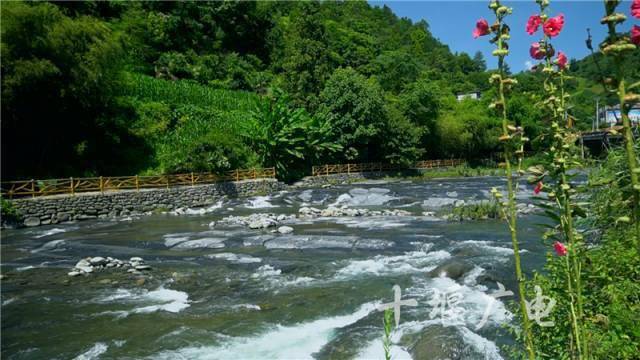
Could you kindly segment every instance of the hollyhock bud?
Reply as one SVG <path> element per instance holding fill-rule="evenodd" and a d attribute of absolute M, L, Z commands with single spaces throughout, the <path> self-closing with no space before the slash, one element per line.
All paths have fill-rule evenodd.
<path fill-rule="evenodd" d="M 540 193 L 542 189 L 543 185 L 542 181 L 539 181 L 535 187 L 533 191 L 536 195 Z"/>
<path fill-rule="evenodd" d="M 526 31 L 529 35 L 533 35 L 539 28 L 541 24 L 542 20 L 540 16 L 538 15 L 533 15 L 529 17 L 529 18 L 526 25 Z"/>
<path fill-rule="evenodd" d="M 554 248 L 558 256 L 563 256 L 567 255 L 567 249 L 565 245 L 560 242 L 556 241 L 554 244 Z"/>
<path fill-rule="evenodd" d="M 631 14 L 633 17 L 638 18 L 640 19 L 640 0 L 634 0 L 631 6 Z"/>
<path fill-rule="evenodd" d="M 555 17 L 551 18 L 544 22 L 543 26 L 543 30 L 546 35 L 552 37 L 559 35 L 564 25 L 564 14 L 560 14 Z"/>
<path fill-rule="evenodd" d="M 561 51 L 559 51 L 558 54 L 556 61 L 557 65 L 560 70 L 564 70 L 566 68 L 567 62 L 567 58 L 565 54 Z"/>
<path fill-rule="evenodd" d="M 488 34 L 490 33 L 489 28 L 488 22 L 484 19 L 481 19 L 477 21 L 476 26 L 472 33 L 474 38 L 478 38 L 479 36 L 483 36 Z"/>
<path fill-rule="evenodd" d="M 631 42 L 638 46 L 640 46 L 640 26 L 636 25 L 634 25 L 631 31 Z"/>
<path fill-rule="evenodd" d="M 535 42 L 531 44 L 530 51 L 530 56 L 535 59 L 540 60 L 544 58 L 545 54 L 544 50 L 541 49 L 540 44 L 541 43 Z"/>

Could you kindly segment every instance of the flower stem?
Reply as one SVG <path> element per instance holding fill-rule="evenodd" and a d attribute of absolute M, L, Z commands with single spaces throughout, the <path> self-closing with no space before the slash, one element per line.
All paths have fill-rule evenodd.
<path fill-rule="evenodd" d="M 535 355 L 532 336 L 531 327 L 526 308 L 524 282 L 525 280 L 522 272 L 517 233 L 517 213 L 514 186 L 513 172 L 511 166 L 511 156 L 512 146 L 507 142 L 505 142 L 504 149 L 505 172 L 506 172 L 508 196 L 508 220 L 514 255 L 515 270 L 518 288 L 520 307 L 522 315 L 523 324 L 523 328 L 525 336 L 525 345 L 530 360 L 535 359 Z M 508 127 L 509 123 L 507 118 L 504 85 L 503 81 L 505 73 L 504 68 L 504 55 L 498 57 L 498 68 L 500 73 L 499 92 L 499 103 L 502 104 L 502 120 L 503 136 L 508 136 Z M 498 49 L 502 49 L 502 39 L 498 39 Z M 501 22 L 500 17 L 498 21 Z"/>

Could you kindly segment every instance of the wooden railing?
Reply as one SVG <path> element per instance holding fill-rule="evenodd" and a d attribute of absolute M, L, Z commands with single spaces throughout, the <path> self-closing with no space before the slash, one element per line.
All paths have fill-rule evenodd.
<path fill-rule="evenodd" d="M 382 163 L 365 163 L 343 164 L 329 164 L 312 167 L 312 175 L 317 176 L 342 173 L 375 172 L 411 169 L 424 169 L 446 167 L 455 166 L 464 164 L 464 160 L 460 159 L 444 159 L 442 160 L 428 160 L 416 162 L 409 167 L 405 166 Z"/>
<path fill-rule="evenodd" d="M 1 183 L 1 196 L 11 198 L 29 196 L 34 197 L 61 194 L 72 194 L 86 192 L 102 192 L 124 190 L 139 190 L 145 188 L 168 188 L 174 186 L 205 184 L 228 181 L 234 181 L 263 178 L 275 178 L 275 168 L 267 168 L 255 169 L 232 170 L 221 174 L 205 173 L 197 173 L 151 176 L 129 176 L 77 178 L 11 181 Z"/>

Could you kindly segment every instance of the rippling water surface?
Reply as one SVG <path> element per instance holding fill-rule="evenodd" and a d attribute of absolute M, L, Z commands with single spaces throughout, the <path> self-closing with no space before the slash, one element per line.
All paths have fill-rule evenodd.
<path fill-rule="evenodd" d="M 391 182 L 373 181 L 324 189 L 299 189 L 266 196 L 241 199 L 228 199 L 203 210 L 190 211 L 188 215 L 161 214 L 134 218 L 85 222 L 6 231 L 2 232 L 2 357 L 8 359 L 104 359 L 137 358 L 160 359 L 343 359 L 347 358 L 382 359 L 382 315 L 376 306 L 393 298 L 392 285 L 399 284 L 405 298 L 417 299 L 418 307 L 402 309 L 401 325 L 394 333 L 394 359 L 425 358 L 499 359 L 507 357 L 499 348 L 512 340 L 501 327 L 513 317 L 505 308 L 505 297 L 493 304 L 486 326 L 476 331 L 499 281 L 515 292 L 509 236 L 503 223 L 496 221 L 450 223 L 422 213 L 461 199 L 487 200 L 489 188 L 505 184 L 499 178 L 470 178 L 415 182 L 399 181 Z M 246 215 L 258 212 L 293 214 L 302 206 L 325 208 L 329 205 L 410 211 L 415 216 L 321 218 L 290 221 L 293 232 L 286 235 L 236 226 L 208 225 L 228 215 Z M 86 256 L 143 257 L 154 269 L 143 278 L 115 269 L 73 278 L 66 275 L 77 261 Z M 527 269 L 540 268 L 545 260 L 536 215 L 521 218 L 522 258 Z M 446 308 L 444 322 L 430 301 L 445 292 L 460 294 L 459 311 L 463 315 L 455 320 Z M 518 196 L 526 202 L 528 190 Z"/>

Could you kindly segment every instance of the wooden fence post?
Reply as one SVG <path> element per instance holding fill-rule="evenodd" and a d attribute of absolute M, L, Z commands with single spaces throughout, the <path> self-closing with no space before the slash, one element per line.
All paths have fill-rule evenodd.
<path fill-rule="evenodd" d="M 31 187 L 32 197 L 35 198 L 35 183 L 33 179 L 31 179 Z"/>
<path fill-rule="evenodd" d="M 170 181 L 169 175 L 166 175 L 166 187 L 168 190 L 170 185 L 169 181 Z"/>
<path fill-rule="evenodd" d="M 195 173 L 191 172 L 191 185 L 194 186 L 195 184 L 194 174 Z"/>
<path fill-rule="evenodd" d="M 235 171 L 235 175 L 236 181 L 239 181 L 239 171 L 237 168 Z"/>
<path fill-rule="evenodd" d="M 139 179 L 138 175 L 135 175 L 135 181 L 136 191 L 139 191 Z"/>
<path fill-rule="evenodd" d="M 70 187 L 71 195 L 74 195 L 75 191 L 74 190 L 74 182 L 73 177 L 70 177 Z"/>
<path fill-rule="evenodd" d="M 100 191 L 102 193 L 104 192 L 104 188 L 103 177 L 101 176 L 99 178 L 99 183 L 100 181 L 99 185 Z"/>
<path fill-rule="evenodd" d="M 351 172 L 351 165 L 349 162 L 347 165 L 347 173 L 350 174 Z"/>
<path fill-rule="evenodd" d="M 256 169 L 254 167 L 253 170 L 253 179 L 256 179 L 257 177 L 256 173 Z"/>
<path fill-rule="evenodd" d="M 325 170 L 327 177 L 329 174 L 329 165 L 327 164 L 323 165 L 325 166 Z"/>

